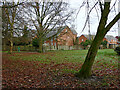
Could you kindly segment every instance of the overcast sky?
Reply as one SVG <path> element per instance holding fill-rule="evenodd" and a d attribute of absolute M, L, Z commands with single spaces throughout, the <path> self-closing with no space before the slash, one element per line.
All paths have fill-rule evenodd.
<path fill-rule="evenodd" d="M 84 31 L 81 33 L 81 32 L 83 28 L 85 23 L 86 17 L 87 13 L 86 15 L 87 11 L 86 6 L 85 6 L 81 8 L 79 13 L 76 19 L 75 20 L 75 29 L 77 32 L 79 37 L 81 34 L 88 34 L 88 27 L 86 27 Z M 91 34 L 95 34 L 97 30 L 97 25 L 98 27 L 99 22 L 96 11 L 95 10 L 94 8 L 90 15 L 90 28 Z M 79 8 L 84 0 L 70 0 L 68 1 L 70 4 L 71 8 L 77 9 L 78 12 Z M 111 35 L 116 36 L 118 35 L 118 23 L 116 23 L 107 34 L 107 35 Z M 115 15 L 114 9 L 113 11 L 110 15 L 109 17 L 109 21 L 112 20 Z M 94 4 L 93 3 L 97 1 L 95 0 L 89 0 L 90 2 L 90 8 L 93 7 Z M 118 13 L 118 2 L 117 0 L 116 9 L 116 13 Z M 112 3 L 112 5 L 115 0 L 111 0 L 113 1 Z M 98 10 L 99 14 L 101 13 L 99 12 Z M 100 19 L 100 14 L 99 16 Z"/>
<path fill-rule="evenodd" d="M 79 14 L 78 12 L 77 18 L 76 18 L 74 23 L 75 25 L 75 29 L 77 32 L 79 37 L 81 34 L 88 34 L 88 28 L 87 26 L 83 32 L 82 31 L 82 30 L 84 26 L 86 18 L 87 13 L 86 4 L 85 5 L 85 6 L 81 8 Z M 95 34 L 96 33 L 99 22 L 97 14 L 95 9 L 93 9 L 90 15 L 90 30 L 91 34 Z M 71 8 L 76 9 L 78 11 L 80 6 L 81 6 L 83 1 L 88 1 L 86 0 L 62 0 L 69 3 Z M 118 23 L 116 23 L 107 34 L 108 35 L 118 36 Z M 90 8 L 93 7 L 95 2 L 99 0 L 89 0 L 90 6 Z M 113 19 L 115 15 L 115 14 L 114 10 L 111 11 L 114 11 L 110 14 L 109 19 L 109 21 Z M 120 0 L 117 0 L 116 7 L 116 13 L 118 13 L 118 9 L 119 8 L 120 10 L 120 5 L 119 6 L 118 8 L 118 4 L 119 1 L 119 5 L 120 3 Z M 112 2 L 113 5 L 116 0 L 111 0 Z M 100 18 L 100 11 L 98 11 L 99 15 L 99 20 Z M 38 0 L 32 0 L 35 1 L 40 1 Z M 13 0 L 9 0 L 12 1 L 13 1 Z M 120 32 L 120 28 L 119 31 Z M 120 37 L 120 33 L 119 34 Z M 15 0 L 16 1 L 18 0 Z M 119 21 L 120 23 L 120 20 Z"/>

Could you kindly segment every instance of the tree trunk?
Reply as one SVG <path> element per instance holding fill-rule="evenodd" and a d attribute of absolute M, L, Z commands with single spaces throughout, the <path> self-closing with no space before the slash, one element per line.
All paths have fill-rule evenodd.
<path fill-rule="evenodd" d="M 11 34 L 10 39 L 10 54 L 12 54 L 13 50 L 13 39 L 12 41 L 13 33 L 13 26 L 12 28 L 11 32 L 10 36 Z"/>
<path fill-rule="evenodd" d="M 104 34 L 99 32 L 98 32 L 96 36 L 95 37 L 94 41 L 92 43 L 87 55 L 84 63 L 81 69 L 76 75 L 78 77 L 83 78 L 87 78 L 91 76 L 91 71 L 93 63 L 95 59 L 95 57 L 97 53 L 99 47 L 105 35 L 105 32 Z"/>
<path fill-rule="evenodd" d="M 78 77 L 83 78 L 87 78 L 91 76 L 92 65 L 93 65 L 95 58 L 96 55 L 99 47 L 103 39 L 106 34 L 115 23 L 119 20 L 119 13 L 118 15 L 118 16 L 117 16 L 106 26 L 108 18 L 108 17 L 110 10 L 109 11 L 110 7 L 110 2 L 105 2 L 104 7 L 104 9 L 101 8 L 102 12 L 101 13 L 101 17 L 97 31 L 97 33 L 93 41 L 89 50 L 88 51 L 84 64 L 83 63 L 81 70 L 75 75 Z"/>
<path fill-rule="evenodd" d="M 10 44 L 10 55 L 12 53 L 13 49 L 13 43 L 11 39 Z"/>
<path fill-rule="evenodd" d="M 7 50 L 6 49 L 6 42 L 4 38 L 3 45 L 3 51 Z"/>
<path fill-rule="evenodd" d="M 42 39 L 39 39 L 39 52 L 42 53 L 43 51 L 43 43 Z"/>
<path fill-rule="evenodd" d="M 56 48 L 58 51 L 58 41 L 56 39 Z"/>

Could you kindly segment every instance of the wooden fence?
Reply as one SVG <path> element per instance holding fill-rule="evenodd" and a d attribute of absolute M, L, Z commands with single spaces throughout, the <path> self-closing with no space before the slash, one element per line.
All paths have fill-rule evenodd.
<path fill-rule="evenodd" d="M 20 51 L 37 51 L 37 49 L 36 48 L 32 46 L 13 46 L 13 51 L 18 51 L 18 47 L 20 48 Z M 2 50 L 5 51 L 9 50 L 9 46 L 2 46 Z"/>
<path fill-rule="evenodd" d="M 72 46 L 64 46 L 62 45 L 57 47 L 55 46 L 48 46 L 44 47 L 46 51 L 47 50 L 81 50 L 82 49 L 81 46 L 76 45 Z"/>
<path fill-rule="evenodd" d="M 51 50 L 81 50 L 82 49 L 81 46 L 76 45 L 74 46 L 57 46 L 59 47 L 53 46 L 46 46 L 42 47 L 44 48 L 44 51 Z M 34 46 L 13 46 L 13 51 L 18 51 L 18 47 L 20 48 L 20 51 L 38 51 L 38 48 L 32 47 Z M 2 50 L 5 51 L 9 50 L 9 46 L 2 46 Z"/>

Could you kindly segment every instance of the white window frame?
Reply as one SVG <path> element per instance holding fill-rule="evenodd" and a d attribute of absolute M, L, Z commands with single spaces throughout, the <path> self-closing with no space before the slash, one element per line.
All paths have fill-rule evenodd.
<path fill-rule="evenodd" d="M 84 41 L 84 39 L 81 40 Z"/>

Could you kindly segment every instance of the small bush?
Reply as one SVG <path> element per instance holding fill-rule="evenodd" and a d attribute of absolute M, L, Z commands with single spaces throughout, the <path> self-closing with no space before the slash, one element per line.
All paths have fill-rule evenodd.
<path fill-rule="evenodd" d="M 102 44 L 104 48 L 107 48 L 107 43 L 109 43 L 105 40 L 101 42 L 101 46 Z"/>
<path fill-rule="evenodd" d="M 90 46 L 92 42 L 91 40 L 90 40 L 86 40 L 85 42 L 81 42 L 81 44 L 84 48 L 85 50 L 89 44 Z"/>
<path fill-rule="evenodd" d="M 39 39 L 35 38 L 34 40 L 33 38 L 32 45 L 37 48 L 39 47 Z"/>
<path fill-rule="evenodd" d="M 116 47 L 114 51 L 117 52 L 118 55 L 120 55 L 120 46 L 119 46 L 117 47 Z"/>

